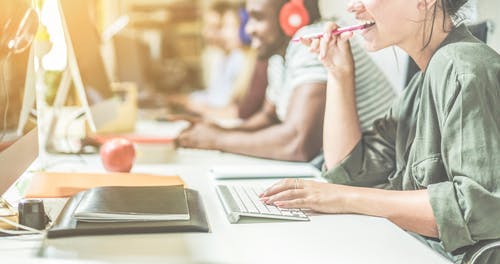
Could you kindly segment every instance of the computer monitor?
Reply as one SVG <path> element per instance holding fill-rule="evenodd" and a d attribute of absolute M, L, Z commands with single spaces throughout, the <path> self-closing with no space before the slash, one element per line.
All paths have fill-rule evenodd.
<path fill-rule="evenodd" d="M 85 0 L 60 0 L 61 8 L 67 29 L 66 33 L 69 37 L 70 42 L 75 55 L 78 67 L 88 100 L 91 105 L 107 99 L 112 98 L 113 94 L 110 87 L 110 82 L 106 72 L 103 60 L 101 54 L 100 44 L 101 42 L 99 34 L 94 23 L 91 19 L 89 1 Z"/>
<path fill-rule="evenodd" d="M 101 51 L 101 39 L 94 23 L 91 18 L 90 9 L 90 1 L 84 0 L 59 0 L 59 6 L 68 52 L 68 67 L 79 98 L 88 118 L 90 127 L 94 132 L 105 126 L 117 117 L 120 102 L 118 98 L 113 96 L 111 83 L 106 71 Z"/>

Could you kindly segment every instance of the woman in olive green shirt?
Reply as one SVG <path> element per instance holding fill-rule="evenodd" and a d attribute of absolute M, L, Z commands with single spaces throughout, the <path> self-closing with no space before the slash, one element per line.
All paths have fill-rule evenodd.
<path fill-rule="evenodd" d="M 261 196 L 262 200 L 284 208 L 299 207 L 327 213 L 355 213 L 385 217 L 404 229 L 420 235 L 428 244 L 456 262 L 460 262 L 464 252 L 479 241 L 500 238 L 500 55 L 472 36 L 466 27 L 455 22 L 457 11 L 468 0 L 362 0 L 350 4 L 349 9 L 361 21 L 375 21 L 374 25 L 360 32 L 366 41 L 366 48 L 372 51 L 395 45 L 406 51 L 415 61 L 423 72 L 416 75 L 384 118 L 375 121 L 371 131 L 361 134 L 355 105 L 354 66 L 348 41 L 354 33 L 346 33 L 336 36 L 326 33 L 321 40 L 303 40 L 303 44 L 310 45 L 313 52 L 317 52 L 329 73 L 324 133 L 325 177 L 331 184 L 311 181 L 284 180 L 267 189 Z M 493 253 L 485 261 L 499 261 L 499 252 Z M 330 23 L 325 32 L 330 32 L 338 27 Z"/>

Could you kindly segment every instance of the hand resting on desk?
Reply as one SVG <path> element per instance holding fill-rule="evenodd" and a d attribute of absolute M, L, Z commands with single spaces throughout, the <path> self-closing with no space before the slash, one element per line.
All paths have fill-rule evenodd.
<path fill-rule="evenodd" d="M 159 121 L 163 121 L 163 120 L 171 122 L 180 121 L 187 121 L 192 124 L 191 125 L 205 121 L 203 120 L 205 119 L 201 116 L 192 114 L 188 114 L 184 113 L 185 114 L 169 114 L 164 117 L 166 118 L 160 118 L 156 119 Z"/>
<path fill-rule="evenodd" d="M 214 125 L 209 123 L 200 122 L 194 124 L 189 128 L 183 131 L 178 137 L 176 142 L 178 146 L 189 148 L 208 149 L 216 149 L 216 144 L 215 142 L 222 129 Z"/>

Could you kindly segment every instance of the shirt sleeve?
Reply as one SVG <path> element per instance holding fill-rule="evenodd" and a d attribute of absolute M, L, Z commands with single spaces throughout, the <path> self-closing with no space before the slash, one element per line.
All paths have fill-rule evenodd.
<path fill-rule="evenodd" d="M 284 60 L 282 56 L 278 55 L 273 55 L 268 61 L 267 73 L 268 85 L 266 89 L 266 99 L 276 105 L 280 97 L 280 94 L 282 87 L 284 76 L 285 67 L 284 66 Z"/>
<path fill-rule="evenodd" d="M 384 117 L 375 121 L 371 130 L 364 132 L 362 138 L 358 143 L 350 154 L 338 165 L 328 170 L 324 166 L 322 175 L 329 182 L 354 186 L 370 187 L 387 185 L 389 176 L 394 174 L 396 165 L 395 148 L 395 144 L 397 124 L 397 118 L 394 113 L 397 113 L 397 104 L 400 100 L 395 100 L 395 102 Z"/>
<path fill-rule="evenodd" d="M 327 82 L 327 72 L 324 66 L 318 59 L 317 55 L 309 51 L 309 49 L 304 45 L 300 45 L 293 43 L 288 47 L 286 61 L 288 67 L 290 82 L 290 89 L 294 89 L 301 85 L 305 84 L 321 82 Z"/>
<path fill-rule="evenodd" d="M 488 80 L 488 76 L 473 76 L 464 74 L 459 76 L 452 85 L 460 84 L 457 94 L 450 101 L 443 105 L 444 117 L 442 123 L 442 158 L 450 179 L 451 180 L 427 186 L 430 200 L 438 228 L 440 240 L 447 251 L 453 251 L 461 247 L 473 244 L 480 240 L 500 237 L 499 221 L 500 217 L 500 141 L 500 91 L 498 75 L 488 82 L 482 80 Z"/>

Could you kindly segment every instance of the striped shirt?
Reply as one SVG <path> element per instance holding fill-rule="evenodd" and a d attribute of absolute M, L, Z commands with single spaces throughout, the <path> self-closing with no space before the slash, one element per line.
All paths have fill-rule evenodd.
<path fill-rule="evenodd" d="M 292 94 L 297 87 L 305 84 L 327 82 L 327 74 L 326 70 L 315 54 L 311 53 L 307 47 L 301 44 L 291 42 L 287 48 L 285 58 L 279 55 L 274 55 L 269 59 L 268 74 L 268 86 L 266 94 L 267 99 L 276 106 L 276 111 L 278 118 L 283 122 L 286 118 Z M 369 129 L 375 119 L 384 115 L 386 111 L 390 106 L 395 94 L 393 88 L 382 71 L 378 67 L 372 59 L 364 50 L 356 40 L 352 39 L 351 44 L 355 65 L 355 75 L 357 108 L 361 127 L 363 131 Z M 296 33 L 296 37 L 323 31 L 324 23 L 316 23 L 303 28 Z"/>

